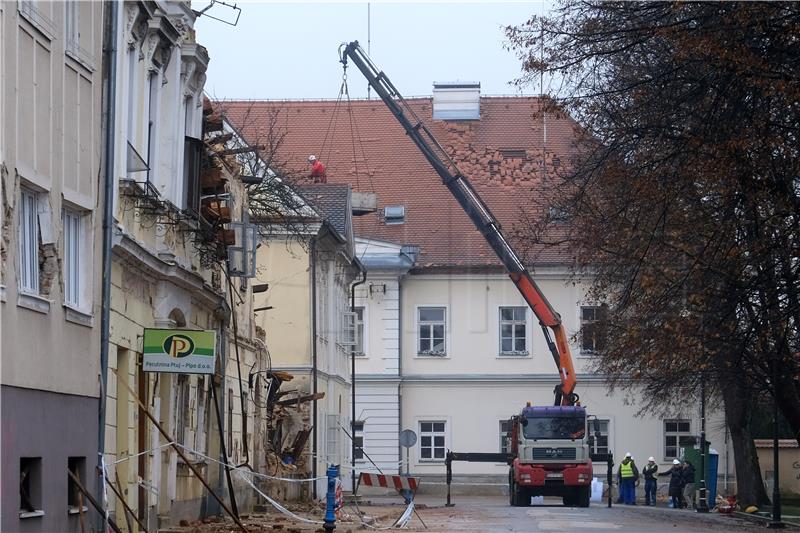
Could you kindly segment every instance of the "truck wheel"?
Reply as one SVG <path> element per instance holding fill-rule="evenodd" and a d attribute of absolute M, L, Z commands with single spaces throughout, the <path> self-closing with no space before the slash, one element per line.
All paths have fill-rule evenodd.
<path fill-rule="evenodd" d="M 509 502 L 510 506 L 516 506 L 515 493 L 515 486 L 513 478 L 513 472 L 510 472 L 509 475 L 508 490 L 509 488 Z"/>
<path fill-rule="evenodd" d="M 590 506 L 591 488 L 590 486 L 582 486 L 577 489 L 577 506 L 585 508 Z"/>
<path fill-rule="evenodd" d="M 577 499 L 575 493 L 572 493 L 562 496 L 562 501 L 564 506 L 574 507 L 576 504 Z"/>

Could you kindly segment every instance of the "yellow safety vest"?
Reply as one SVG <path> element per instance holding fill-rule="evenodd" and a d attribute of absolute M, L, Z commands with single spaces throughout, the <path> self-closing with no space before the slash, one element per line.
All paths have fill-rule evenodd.
<path fill-rule="evenodd" d="M 628 463 L 621 463 L 620 467 L 621 469 L 621 474 L 622 478 L 629 478 L 634 477 L 633 462 L 629 461 Z"/>

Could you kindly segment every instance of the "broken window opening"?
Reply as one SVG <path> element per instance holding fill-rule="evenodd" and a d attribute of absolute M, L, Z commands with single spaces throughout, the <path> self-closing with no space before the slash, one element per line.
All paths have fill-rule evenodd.
<path fill-rule="evenodd" d="M 68 478 L 68 489 L 67 498 L 68 512 L 71 514 L 81 512 L 81 508 L 88 510 L 83 503 L 82 495 L 76 484 L 69 475 Z M 68 457 L 68 469 L 82 484 L 86 478 L 85 468 L 86 466 L 86 457 Z"/>
<path fill-rule="evenodd" d="M 20 480 L 19 484 L 20 498 L 20 507 L 19 505 L 20 518 L 26 518 L 34 516 L 43 516 L 41 501 L 42 494 L 41 473 L 41 457 L 20 457 Z"/>

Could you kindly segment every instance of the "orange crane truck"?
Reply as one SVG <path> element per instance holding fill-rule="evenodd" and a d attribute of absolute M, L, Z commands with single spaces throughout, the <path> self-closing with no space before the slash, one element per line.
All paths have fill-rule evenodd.
<path fill-rule="evenodd" d="M 566 333 L 560 316 L 553 308 L 533 279 L 530 273 L 501 232 L 498 221 L 430 131 L 409 106 L 385 74 L 376 67 L 356 41 L 340 47 L 340 60 L 346 69 L 349 59 L 358 68 L 439 176 L 501 261 L 511 279 L 539 321 L 549 349 L 558 368 L 560 382 L 555 388 L 555 402 L 553 406 L 527 406 L 511 418 L 510 453 L 448 453 L 448 502 L 452 460 L 493 462 L 506 461 L 509 465 L 508 485 L 511 505 L 517 506 L 530 505 L 532 495 L 561 496 L 565 505 L 589 507 L 593 474 L 591 449 L 594 437 L 587 430 L 587 415 L 575 391 L 576 380 Z M 594 455 L 609 462 L 609 487 L 611 482 L 611 454 Z"/>

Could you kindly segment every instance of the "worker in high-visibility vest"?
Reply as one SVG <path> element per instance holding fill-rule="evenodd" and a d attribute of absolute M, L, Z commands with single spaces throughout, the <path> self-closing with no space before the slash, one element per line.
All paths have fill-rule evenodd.
<path fill-rule="evenodd" d="M 628 452 L 623 460 L 620 464 L 618 471 L 619 476 L 621 479 L 621 485 L 620 489 L 623 501 L 627 505 L 635 505 L 635 484 L 639 476 L 639 471 L 635 464 L 632 456 L 630 452 Z"/>

